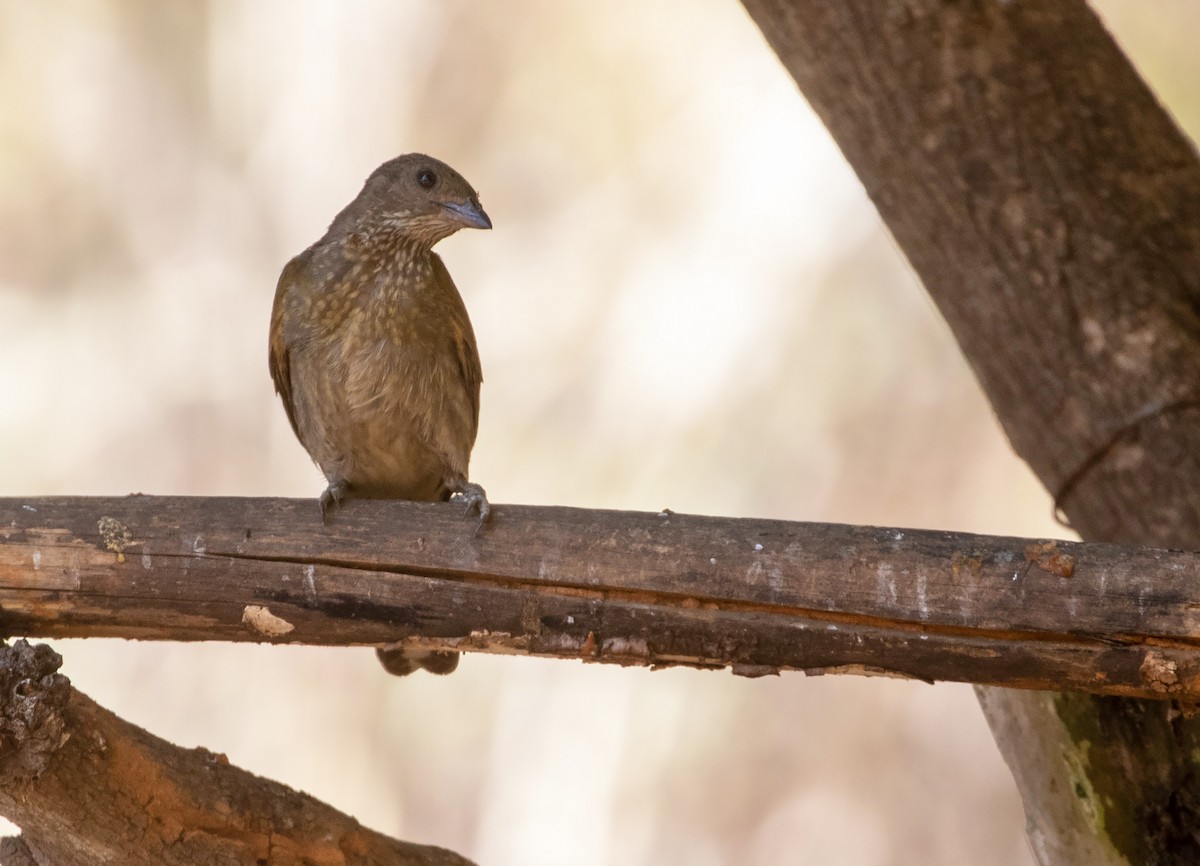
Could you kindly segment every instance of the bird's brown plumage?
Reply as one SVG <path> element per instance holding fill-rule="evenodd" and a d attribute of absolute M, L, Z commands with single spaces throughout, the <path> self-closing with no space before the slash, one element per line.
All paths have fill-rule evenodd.
<path fill-rule="evenodd" d="M 463 301 L 433 245 L 463 227 L 491 228 L 473 188 L 449 166 L 423 154 L 409 154 L 384 163 L 371 174 L 359 195 L 334 220 L 323 237 L 284 266 L 276 291 L 270 329 L 269 369 L 294 432 L 329 481 L 321 498 L 322 514 L 346 496 L 434 501 L 461 493 L 485 520 L 489 510 L 482 487 L 468 482 L 468 465 L 477 430 L 482 373 L 474 335 Z M 419 666 L 453 668 L 443 653 L 414 662 Z M 391 671 L 405 674 L 413 666 L 395 658 L 383 660 Z"/>

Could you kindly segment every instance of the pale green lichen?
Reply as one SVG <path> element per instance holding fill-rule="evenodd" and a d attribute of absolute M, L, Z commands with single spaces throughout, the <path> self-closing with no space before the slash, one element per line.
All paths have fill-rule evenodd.
<path fill-rule="evenodd" d="M 117 519 L 109 516 L 104 516 L 99 519 L 97 526 L 106 549 L 116 553 L 118 562 L 125 562 L 124 551 L 133 543 L 131 535 L 127 527 Z"/>

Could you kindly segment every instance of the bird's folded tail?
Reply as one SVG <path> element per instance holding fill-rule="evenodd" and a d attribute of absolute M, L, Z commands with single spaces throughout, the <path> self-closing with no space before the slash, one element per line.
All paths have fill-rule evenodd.
<path fill-rule="evenodd" d="M 455 652 L 422 650 L 400 644 L 390 644 L 376 649 L 377 656 L 386 671 L 396 676 L 406 676 L 420 669 L 439 675 L 451 674 L 457 667 L 460 654 Z"/>

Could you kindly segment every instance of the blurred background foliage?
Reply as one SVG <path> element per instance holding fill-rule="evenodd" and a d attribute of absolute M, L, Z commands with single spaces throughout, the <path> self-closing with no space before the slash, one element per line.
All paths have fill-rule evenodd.
<path fill-rule="evenodd" d="M 0 1 L 0 488 L 5 495 L 154 493 L 316 496 L 323 483 L 290 432 L 266 373 L 266 328 L 275 281 L 284 261 L 316 239 L 378 162 L 417 149 L 450 161 L 477 187 L 497 229 L 455 236 L 440 247 L 472 311 L 487 379 L 473 473 L 494 500 L 1053 535 L 1049 498 L 1007 447 L 945 327 L 887 236 L 855 177 L 734 0 L 580 1 L 280 0 L 160 3 L 143 0 Z M 488 866 L 1018 864 L 1028 862 L 1019 803 L 968 687 L 791 675 L 751 682 L 712 672 L 625 670 L 522 658 L 467 657 L 454 677 L 386 678 L 369 651 L 60 641 L 68 676 L 103 703 L 164 737 L 225 752 L 233 762 L 316 794 L 385 833 L 453 848 Z M 1200 56 L 1192 47 L 1200 6 L 1104 1 L 1097 8 L 1184 126 L 1200 128 Z"/>

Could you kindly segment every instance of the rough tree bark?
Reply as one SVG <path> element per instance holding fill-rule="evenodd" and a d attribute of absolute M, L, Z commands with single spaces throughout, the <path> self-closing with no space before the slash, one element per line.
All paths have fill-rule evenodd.
<path fill-rule="evenodd" d="M 57 670 L 62 660 L 46 645 L 31 646 L 22 641 L 0 649 L 0 812 L 22 827 L 22 836 L 0 840 L 0 862 L 7 866 L 289 866 L 473 866 L 470 862 L 444 849 L 396 841 L 360 826 L 355 820 L 312 798 L 232 766 L 222 755 L 176 747 L 113 715 L 73 688 Z"/>
<path fill-rule="evenodd" d="M 1189 548 L 1200 547 L 1200 320 L 1200 166 L 1194 148 L 1166 114 L 1083 0 L 1047 3 L 980 0 L 743 0 L 747 9 L 851 162 L 887 225 L 952 328 L 1016 451 L 1033 467 L 1083 538 Z M 980 690 L 981 703 L 1024 797 L 1031 841 L 1041 864 L 1193 864 L 1200 861 L 1200 717 L 1182 715 L 1167 703 Z"/>
<path fill-rule="evenodd" d="M 1186 600 L 1186 587 L 1200 572 L 1200 553 L 914 530 L 531 506 L 499 506 L 486 532 L 473 536 L 455 504 L 352 501 L 325 527 L 310 500 L 138 496 L 0 499 L 0 636 L 262 641 L 332 645 L 379 644 L 402 640 L 428 649 L 514 652 L 630 665 L 724 667 L 751 677 L 788 669 L 817 673 L 885 673 L 918 678 L 1200 701 L 1200 616 Z"/>

